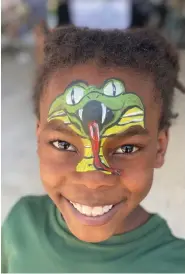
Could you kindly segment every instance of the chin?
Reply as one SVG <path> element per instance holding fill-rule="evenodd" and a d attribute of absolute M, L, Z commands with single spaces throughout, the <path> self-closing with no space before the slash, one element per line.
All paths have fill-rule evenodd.
<path fill-rule="evenodd" d="M 74 209 L 72 205 L 68 204 L 70 203 L 65 201 L 64 202 L 59 209 L 69 229 L 73 235 L 81 241 L 95 243 L 104 241 L 115 235 L 118 230 L 118 227 L 121 227 L 121 223 L 123 222 L 123 218 L 124 214 L 122 209 L 125 208 L 124 202 L 122 202 L 117 205 L 110 211 L 102 216 L 91 217 L 82 215 Z"/>
<path fill-rule="evenodd" d="M 105 241 L 112 237 L 115 234 L 113 230 L 111 228 L 110 230 L 109 224 L 93 227 L 95 226 L 78 225 L 74 225 L 74 223 L 70 221 L 65 220 L 67 224 L 69 229 L 74 236 L 80 240 L 84 242 L 96 243 Z"/>

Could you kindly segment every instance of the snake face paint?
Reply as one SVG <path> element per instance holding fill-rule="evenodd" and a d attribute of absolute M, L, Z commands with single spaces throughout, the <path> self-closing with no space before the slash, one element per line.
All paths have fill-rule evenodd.
<path fill-rule="evenodd" d="M 83 172 L 99 170 L 107 174 L 119 174 L 119 170 L 110 167 L 103 154 L 103 146 L 107 138 L 125 131 L 132 126 L 138 125 L 144 128 L 144 107 L 140 98 L 135 93 L 126 92 L 123 82 L 118 79 L 107 79 L 101 87 L 89 85 L 85 82 L 81 81 L 72 82 L 65 90 L 64 93 L 58 96 L 51 105 L 48 116 L 48 123 L 52 120 L 59 120 L 71 128 L 75 133 L 81 137 L 84 147 L 84 155 L 82 160 L 78 164 L 75 171 Z"/>

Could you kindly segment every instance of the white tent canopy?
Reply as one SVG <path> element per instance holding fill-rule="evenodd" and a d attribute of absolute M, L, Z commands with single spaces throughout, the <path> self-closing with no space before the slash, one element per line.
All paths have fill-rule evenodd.
<path fill-rule="evenodd" d="M 80 0 L 70 0 L 70 5 L 71 17 L 74 25 L 82 27 L 86 26 L 92 28 L 100 28 L 107 29 L 114 28 L 125 29 L 129 27 L 131 23 L 132 11 L 131 13 L 132 7 L 132 0 L 98 0 L 94 1 Z"/>

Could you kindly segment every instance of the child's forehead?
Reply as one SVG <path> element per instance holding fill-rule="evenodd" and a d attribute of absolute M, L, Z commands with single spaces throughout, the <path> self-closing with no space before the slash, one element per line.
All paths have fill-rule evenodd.
<path fill-rule="evenodd" d="M 95 66 L 89 65 L 81 65 L 75 66 L 71 68 L 61 70 L 57 72 L 52 76 L 48 85 L 47 92 L 49 96 L 54 98 L 58 95 L 63 93 L 67 86 L 73 82 L 78 81 L 85 81 L 88 85 L 92 85 L 98 87 L 102 86 L 103 83 L 108 79 L 118 79 L 123 82 L 125 86 L 127 91 L 132 92 L 138 93 L 139 96 L 147 97 L 153 94 L 154 90 L 154 83 L 151 77 L 145 73 L 139 72 L 129 68 L 113 68 L 115 67 L 102 68 Z"/>
<path fill-rule="evenodd" d="M 146 109 L 153 108 L 156 103 L 154 98 L 155 88 L 152 78 L 148 75 L 141 72 L 135 71 L 129 68 L 102 68 L 95 66 L 89 65 L 82 65 L 74 66 L 73 68 L 63 69 L 57 72 L 51 77 L 45 92 L 46 92 L 46 96 L 44 96 L 44 100 L 41 100 L 41 116 L 43 111 L 46 118 L 51 104 L 55 99 L 57 97 L 64 92 L 67 87 L 72 83 L 76 81 L 82 81 L 91 86 L 92 85 L 98 88 L 102 86 L 104 82 L 108 79 L 119 79 L 124 85 L 127 92 L 132 92 L 140 97 Z"/>

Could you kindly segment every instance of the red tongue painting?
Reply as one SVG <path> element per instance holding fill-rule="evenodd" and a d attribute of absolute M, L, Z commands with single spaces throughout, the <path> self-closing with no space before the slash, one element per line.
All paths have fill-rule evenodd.
<path fill-rule="evenodd" d="M 92 149 L 94 158 L 94 166 L 95 166 L 97 170 L 102 170 L 110 172 L 113 174 L 120 175 L 120 171 L 117 170 L 109 167 L 102 163 L 99 155 L 100 147 L 100 135 L 99 126 L 97 122 L 95 121 L 93 121 L 89 123 L 88 126 L 90 136 L 92 145 Z"/>

